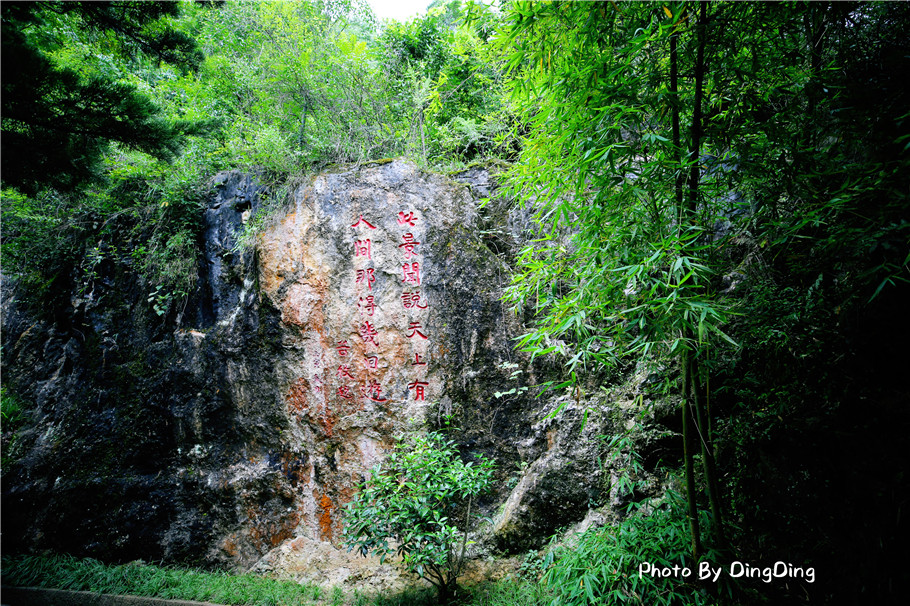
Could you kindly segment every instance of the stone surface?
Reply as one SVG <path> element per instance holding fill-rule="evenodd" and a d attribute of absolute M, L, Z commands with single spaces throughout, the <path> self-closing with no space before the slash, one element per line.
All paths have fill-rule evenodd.
<path fill-rule="evenodd" d="M 497 486 L 476 506 L 496 523 L 473 529 L 484 553 L 540 547 L 556 529 L 584 518 L 589 509 L 606 502 L 600 433 L 610 432 L 618 417 L 591 417 L 581 432 L 586 408 L 604 408 L 598 400 L 573 401 L 552 419 L 543 419 L 559 402 L 530 390 L 495 396 L 554 376 L 554 362 L 543 358 L 531 363 L 512 348 L 521 323 L 499 300 L 512 259 L 525 238 L 529 215 L 496 197 L 496 183 L 487 170 L 475 169 L 450 178 L 424 173 L 408 162 L 394 161 L 323 174 L 293 191 L 284 211 L 277 213 L 251 250 L 235 250 L 241 229 L 269 193 L 253 175 L 231 171 L 212 179 L 214 193 L 204 214 L 204 244 L 197 291 L 183 307 L 159 318 L 146 303 L 150 287 L 136 280 L 127 254 L 105 265 L 99 279 L 52 315 L 30 312 L 8 279 L 3 282 L 3 381 L 31 405 L 30 420 L 18 437 L 16 457 L 3 471 L 4 550 L 49 549 L 113 560 L 161 560 L 292 574 L 301 579 L 389 590 L 409 581 L 393 570 L 342 550 L 342 509 L 364 477 L 405 432 L 444 427 L 457 442 L 464 458 L 484 454 L 497 459 Z"/>

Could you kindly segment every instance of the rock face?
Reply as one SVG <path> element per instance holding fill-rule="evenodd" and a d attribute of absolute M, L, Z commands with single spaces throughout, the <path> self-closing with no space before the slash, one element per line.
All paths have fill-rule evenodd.
<path fill-rule="evenodd" d="M 520 323 L 497 299 L 509 274 L 505 262 L 521 239 L 522 218 L 503 204 L 482 216 L 477 199 L 496 188 L 484 170 L 462 174 L 463 183 L 426 174 L 403 160 L 322 175 L 293 192 L 287 205 L 259 237 L 254 250 L 236 252 L 237 237 L 267 191 L 251 175 L 224 172 L 212 181 L 216 191 L 205 213 L 205 245 L 198 290 L 185 308 L 160 319 L 150 310 L 125 258 L 103 266 L 99 279 L 52 320 L 28 312 L 9 283 L 4 282 L 3 380 L 33 408 L 3 478 L 5 550 L 46 548 L 113 559 L 144 559 L 224 565 L 305 571 L 307 558 L 335 572 L 321 576 L 332 582 L 363 578 L 341 546 L 342 509 L 365 474 L 406 432 L 446 427 L 467 459 L 481 452 L 498 460 L 499 487 L 479 506 L 491 515 L 499 511 L 495 528 L 484 530 L 487 544 L 508 552 L 540 545 L 558 526 L 580 520 L 601 495 L 600 447 L 580 434 L 581 405 L 542 425 L 541 407 L 553 405 L 520 390 L 500 398 L 493 394 L 531 383 L 549 371 L 542 360 L 532 365 L 512 350 Z M 585 430 L 605 431 L 604 423 Z"/>
<path fill-rule="evenodd" d="M 259 291 L 281 315 L 282 352 L 275 360 L 271 381 L 284 386 L 283 406 L 289 422 L 287 441 L 308 446 L 309 463 L 298 486 L 301 522 L 312 536 L 330 542 L 337 541 L 341 531 L 339 508 L 351 498 L 354 485 L 409 426 L 423 427 L 460 403 L 484 406 L 470 393 L 478 381 L 476 368 L 491 368 L 508 359 L 512 321 L 495 299 L 502 263 L 474 238 L 470 227 L 476 223 L 474 201 L 466 188 L 420 176 L 412 166 L 396 162 L 377 169 L 319 176 L 310 187 L 296 191 L 293 207 L 258 240 Z"/>

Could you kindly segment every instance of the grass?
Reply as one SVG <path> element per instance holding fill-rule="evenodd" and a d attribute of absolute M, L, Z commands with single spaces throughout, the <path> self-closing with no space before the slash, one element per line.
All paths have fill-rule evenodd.
<path fill-rule="evenodd" d="M 15 459 L 17 455 L 18 429 L 24 424 L 26 417 L 26 404 L 4 386 L 0 386 L 0 431 L 2 431 L 2 443 L 0 447 L 0 468 L 6 468 L 8 463 Z"/>
<path fill-rule="evenodd" d="M 313 585 L 306 585 L 249 574 L 236 575 L 220 572 L 207 572 L 133 563 L 120 565 L 107 565 L 94 559 L 79 559 L 69 556 L 21 556 L 3 559 L 3 584 L 73 590 L 186 600 L 207 601 L 233 606 L 286 606 L 315 603 L 321 590 Z"/>
<path fill-rule="evenodd" d="M 345 592 L 337 586 L 326 592 L 322 587 L 250 574 L 237 575 L 221 572 L 208 572 L 136 563 L 109 565 L 93 559 L 80 559 L 65 555 L 5 556 L 2 561 L 2 583 L 8 585 L 87 591 L 102 593 L 214 602 L 230 606 L 301 606 L 307 604 L 338 606 L 436 606 L 436 592 L 432 589 L 414 589 L 399 593 L 372 596 L 357 592 Z M 545 588 L 533 582 L 516 579 L 504 580 L 480 584 L 462 590 L 459 606 L 544 606 L 553 598 Z"/>

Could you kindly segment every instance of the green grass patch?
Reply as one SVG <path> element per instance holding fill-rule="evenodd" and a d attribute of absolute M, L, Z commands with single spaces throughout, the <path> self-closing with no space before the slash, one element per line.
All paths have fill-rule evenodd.
<path fill-rule="evenodd" d="M 288 606 L 315 603 L 321 591 L 317 586 L 300 584 L 251 574 L 236 575 L 220 572 L 208 572 L 134 563 L 119 565 L 108 565 L 93 559 L 81 559 L 63 555 L 59 556 L 23 556 L 3 558 L 3 584 L 116 594 L 213 602 L 233 606 Z"/>
<path fill-rule="evenodd" d="M 25 422 L 25 405 L 20 398 L 11 392 L 4 385 L 0 389 L 0 422 L 3 432 L 15 431 Z"/>
<path fill-rule="evenodd" d="M 65 555 L 5 556 L 2 561 L 2 581 L 4 585 L 35 587 L 103 593 L 213 602 L 231 606 L 299 606 L 310 604 L 337 606 L 435 606 L 437 602 L 434 589 L 413 589 L 394 594 L 370 595 L 354 591 L 347 592 L 337 587 L 327 591 L 320 587 L 251 574 L 234 574 L 133 563 L 118 565 L 109 565 L 93 559 L 80 559 Z M 499 581 L 479 584 L 459 591 L 458 606 L 545 606 L 553 598 L 548 589 L 527 580 L 510 578 Z"/>
<path fill-rule="evenodd" d="M 2 436 L 0 440 L 0 468 L 5 470 L 10 463 L 20 456 L 19 439 L 18 431 L 25 423 L 27 418 L 26 413 L 27 403 L 14 394 L 5 386 L 0 386 L 0 432 Z"/>
<path fill-rule="evenodd" d="M 553 598 L 552 592 L 547 588 L 534 582 L 523 579 L 509 577 L 501 580 L 481 583 L 466 587 L 460 587 L 451 604 L 456 606 L 548 606 Z M 435 606 L 439 605 L 437 590 L 430 588 L 423 589 L 411 589 L 400 593 L 375 596 L 370 600 L 354 601 L 354 606 Z"/>

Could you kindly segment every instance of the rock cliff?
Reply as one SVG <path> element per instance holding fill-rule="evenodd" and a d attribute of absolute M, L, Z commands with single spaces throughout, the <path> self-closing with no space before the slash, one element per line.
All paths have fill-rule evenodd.
<path fill-rule="evenodd" d="M 521 333 L 520 321 L 498 300 L 509 273 L 506 263 L 522 240 L 527 218 L 500 200 L 478 209 L 495 186 L 486 171 L 474 169 L 452 179 L 424 173 L 404 160 L 322 174 L 291 193 L 289 201 L 248 250 L 237 250 L 237 237 L 268 191 L 252 175 L 233 172 L 216 175 L 204 220 L 204 250 L 197 290 L 181 313 L 160 318 L 151 311 L 126 259 L 108 264 L 90 292 L 73 293 L 70 306 L 51 320 L 27 311 L 10 280 L 3 283 L 3 379 L 33 407 L 3 477 L 4 549 L 46 548 L 122 561 L 137 558 L 246 568 L 282 568 L 334 583 L 358 578 L 352 558 L 341 550 L 342 509 L 367 471 L 406 432 L 446 427 L 467 459 L 482 452 L 498 462 L 498 489 L 479 505 L 496 523 L 477 531 L 488 548 L 508 552 L 539 546 L 555 529 L 583 518 L 590 506 L 606 502 L 598 437 L 619 417 L 594 415 L 581 433 L 584 402 L 574 401 L 553 419 L 543 419 L 558 403 L 520 389 L 553 372 L 544 359 L 533 363 L 513 351 L 513 338 Z"/>

